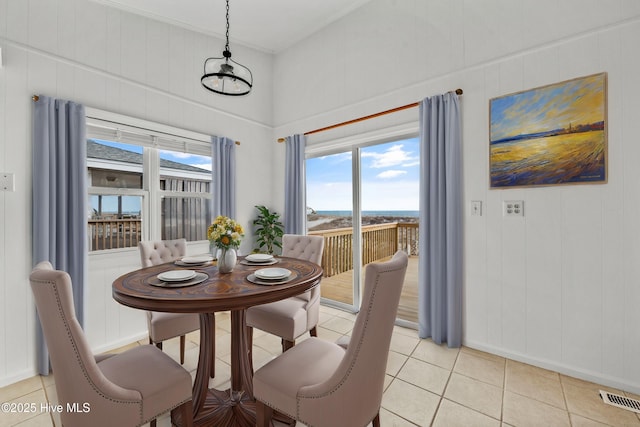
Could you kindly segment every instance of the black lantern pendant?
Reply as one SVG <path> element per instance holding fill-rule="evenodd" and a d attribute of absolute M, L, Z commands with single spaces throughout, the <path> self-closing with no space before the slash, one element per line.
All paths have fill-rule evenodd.
<path fill-rule="evenodd" d="M 201 79 L 201 83 L 206 89 L 216 93 L 232 96 L 240 96 L 248 94 L 251 90 L 253 81 L 251 71 L 246 67 L 236 62 L 231 59 L 231 52 L 229 48 L 229 0 L 226 0 L 226 43 L 222 58 L 208 58 L 204 64 L 204 73 Z"/>

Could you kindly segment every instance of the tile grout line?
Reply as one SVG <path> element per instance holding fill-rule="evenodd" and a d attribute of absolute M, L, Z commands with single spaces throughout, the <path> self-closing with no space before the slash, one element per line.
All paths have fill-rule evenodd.
<path fill-rule="evenodd" d="M 447 380 L 439 397 L 439 401 L 430 424 L 431 425 L 434 423 L 440 409 L 443 400 L 445 399 L 444 396 L 448 387 L 454 372 L 454 370 L 461 352 L 461 347 L 459 347 L 455 359 L 450 370 L 449 369 L 449 374 Z"/>

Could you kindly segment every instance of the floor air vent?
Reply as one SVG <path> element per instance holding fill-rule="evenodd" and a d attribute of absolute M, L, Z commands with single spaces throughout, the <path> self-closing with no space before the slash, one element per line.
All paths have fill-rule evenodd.
<path fill-rule="evenodd" d="M 640 401 L 623 396 L 600 390 L 599 394 L 604 402 L 610 405 L 629 410 L 640 414 Z"/>

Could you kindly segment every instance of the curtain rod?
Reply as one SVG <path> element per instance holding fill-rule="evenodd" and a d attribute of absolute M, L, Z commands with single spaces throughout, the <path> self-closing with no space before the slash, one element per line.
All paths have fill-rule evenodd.
<path fill-rule="evenodd" d="M 419 102 L 409 104 L 405 105 L 391 109 L 354 119 L 310 131 L 304 133 L 305 136 L 317 133 L 356 123 L 381 116 L 392 113 L 419 106 Z M 459 96 L 463 94 L 463 90 L 459 88 L 454 91 L 450 91 L 454 93 Z M 281 143 L 285 141 L 285 138 L 278 138 L 278 143 Z"/>
<path fill-rule="evenodd" d="M 39 95 L 33 95 L 32 98 L 33 102 L 35 102 L 39 101 Z M 239 141 L 234 141 L 236 145 L 241 145 L 241 142 Z"/>

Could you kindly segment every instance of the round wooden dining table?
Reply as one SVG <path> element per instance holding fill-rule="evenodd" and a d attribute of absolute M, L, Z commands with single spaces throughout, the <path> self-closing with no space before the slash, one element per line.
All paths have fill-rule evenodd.
<path fill-rule="evenodd" d="M 255 400 L 253 396 L 253 366 L 251 358 L 252 330 L 246 324 L 246 309 L 252 306 L 276 301 L 300 294 L 319 285 L 323 272 L 320 266 L 309 261 L 277 256 L 277 263 L 268 267 L 288 269 L 292 274 L 286 279 L 271 281 L 267 284 L 256 284 L 254 272 L 266 266 L 260 265 L 247 265 L 242 256 L 231 273 L 220 273 L 214 262 L 201 267 L 178 266 L 173 262 L 140 269 L 121 276 L 112 283 L 113 297 L 117 302 L 130 307 L 151 311 L 200 314 L 200 345 L 198 365 L 193 387 L 194 426 L 255 426 Z M 208 381 L 211 373 L 212 360 L 215 356 L 215 312 L 231 311 L 231 388 L 227 390 L 209 389 Z M 207 275 L 201 283 L 185 286 L 175 283 L 170 287 L 160 282 L 157 275 L 167 271 L 182 269 L 193 270 Z M 173 418 L 173 422 L 178 426 L 182 425 L 182 420 Z"/>

